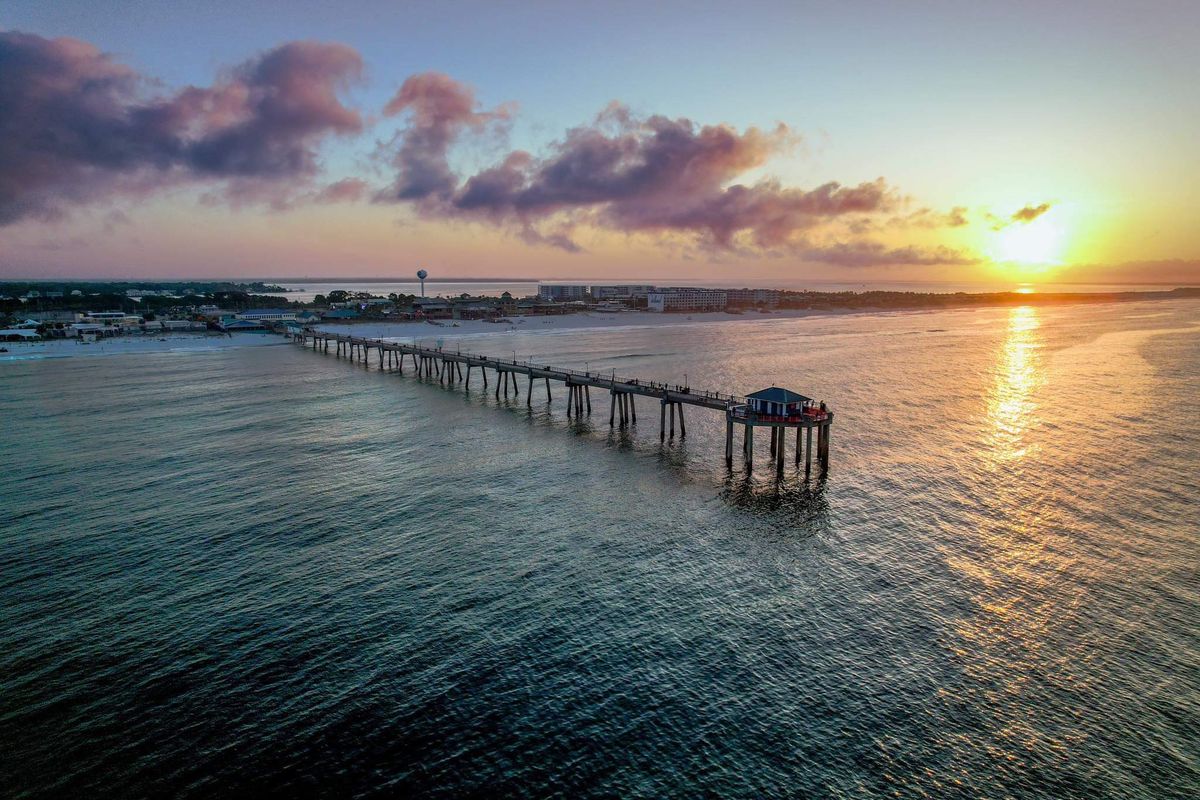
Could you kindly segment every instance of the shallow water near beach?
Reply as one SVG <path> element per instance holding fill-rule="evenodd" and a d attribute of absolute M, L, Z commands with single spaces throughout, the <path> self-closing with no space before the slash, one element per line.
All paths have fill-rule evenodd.
<path fill-rule="evenodd" d="M 791 462 L 781 483 L 766 470 L 765 441 L 754 477 L 723 467 L 723 417 L 688 408 L 688 438 L 659 443 L 658 408 L 641 402 L 634 429 L 610 430 L 607 398 L 594 392 L 591 418 L 568 422 L 563 388 L 499 400 L 474 377 L 469 392 L 282 344 L 0 362 L 0 783 L 11 796 L 300 794 L 466 796 L 1194 797 L 1200 790 L 1200 302 L 1164 301 L 1089 306 L 1000 308 L 571 331 L 445 336 L 461 349 L 743 394 L 775 383 L 827 401 L 836 410 L 829 477 L 806 482 Z"/>

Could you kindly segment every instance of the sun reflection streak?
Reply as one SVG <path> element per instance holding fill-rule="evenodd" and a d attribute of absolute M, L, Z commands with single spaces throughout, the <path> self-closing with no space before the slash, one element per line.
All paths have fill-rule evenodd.
<path fill-rule="evenodd" d="M 1079 687 L 1082 680 L 1074 667 L 1081 656 L 1051 648 L 1057 620 L 1074 613 L 1079 596 L 1054 590 L 1070 563 L 1052 546 L 1053 532 L 1046 522 L 1053 517 L 1054 503 L 1031 473 L 1038 465 L 1025 462 L 1031 454 L 1029 431 L 1036 421 L 1038 391 L 1046 381 L 1040 316 L 1034 306 L 1012 308 L 993 372 L 993 385 L 987 396 L 987 424 L 981 449 L 993 490 L 972 516 L 973 547 L 947 555 L 947 562 L 971 587 L 972 610 L 951 623 L 950 651 L 961 663 L 966 683 L 955 691 L 976 693 L 981 707 L 989 710 L 986 735 L 961 734 L 963 751 L 986 750 L 995 758 L 1025 764 L 1052 753 L 1061 758 L 1073 745 L 1069 737 L 1044 725 L 1033 706 L 1021 706 L 1020 699 L 1040 690 L 1049 675 L 1060 686 Z"/>
<path fill-rule="evenodd" d="M 997 367 L 995 382 L 988 400 L 988 417 L 992 427 L 991 440 L 995 458 L 1003 463 L 1021 459 L 1027 452 L 1023 435 L 1031 423 L 1036 407 L 1034 399 L 1035 390 L 1043 381 L 1040 353 L 1043 343 L 1039 330 L 1040 322 L 1036 308 L 1029 306 L 1021 306 L 1012 309 L 1009 316 L 1007 336 L 1003 345 L 1001 359 Z"/>

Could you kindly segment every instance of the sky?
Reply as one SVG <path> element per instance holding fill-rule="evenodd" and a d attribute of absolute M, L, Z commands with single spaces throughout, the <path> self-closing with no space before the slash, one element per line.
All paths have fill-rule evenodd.
<path fill-rule="evenodd" d="M 1200 283 L 1200 47 L 1200 4 L 1194 2 L 806 3 L 306 2 L 123 3 L 7 0 L 0 8 L 0 278 L 409 276 L 419 267 L 441 277 L 496 277 L 772 280 Z"/>

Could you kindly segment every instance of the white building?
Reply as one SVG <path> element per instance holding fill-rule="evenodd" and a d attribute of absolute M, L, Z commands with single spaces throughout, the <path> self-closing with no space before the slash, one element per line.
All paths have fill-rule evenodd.
<path fill-rule="evenodd" d="M 589 287 L 583 285 L 565 284 L 538 284 L 538 297 L 543 300 L 564 301 L 582 301 L 586 299 Z"/>
<path fill-rule="evenodd" d="M 679 313 L 723 310 L 727 304 L 727 293 L 723 290 L 682 287 L 668 287 L 649 292 L 647 296 L 647 310 L 658 312 L 675 312 Z"/>
<path fill-rule="evenodd" d="M 285 321 L 291 321 L 296 319 L 296 312 L 288 310 L 278 309 L 255 309 L 237 313 L 234 315 L 235 319 L 252 321 L 261 323 Z"/>
<path fill-rule="evenodd" d="M 140 326 L 143 321 L 140 316 L 127 314 L 121 311 L 88 311 L 82 317 L 79 322 L 86 323 L 129 328 Z"/>

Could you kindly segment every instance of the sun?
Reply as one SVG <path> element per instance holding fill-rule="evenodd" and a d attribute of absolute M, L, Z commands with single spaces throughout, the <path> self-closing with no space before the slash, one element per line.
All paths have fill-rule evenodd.
<path fill-rule="evenodd" d="M 999 231 L 994 242 L 993 261 L 1014 264 L 1029 268 L 1053 266 L 1061 264 L 1065 238 L 1065 233 L 1061 224 L 1047 215 L 1027 223 L 1013 223 Z"/>

